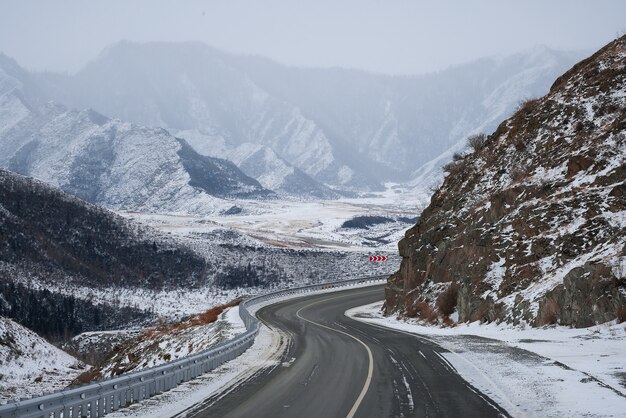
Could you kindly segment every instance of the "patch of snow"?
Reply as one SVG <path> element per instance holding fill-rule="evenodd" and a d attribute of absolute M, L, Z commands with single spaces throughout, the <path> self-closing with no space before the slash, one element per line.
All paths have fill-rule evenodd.
<path fill-rule="evenodd" d="M 0 94 L 0 136 L 16 125 L 30 114 L 30 111 L 13 91 L 5 94 Z"/>
<path fill-rule="evenodd" d="M 562 180 L 565 176 L 567 169 L 567 161 L 558 166 L 553 168 L 548 169 L 541 167 L 537 168 L 530 178 L 529 181 L 540 184 L 549 182 L 558 181 Z"/>
<path fill-rule="evenodd" d="M 486 291 L 481 297 L 485 298 L 492 294 L 494 295 L 493 299 L 497 298 L 497 293 L 499 289 L 503 279 L 506 272 L 505 262 L 507 261 L 503 258 L 500 258 L 500 260 L 491 264 L 488 271 L 485 276 L 484 282 L 491 286 L 491 290 Z"/>
<path fill-rule="evenodd" d="M 85 371 L 87 366 L 82 362 L 44 340 L 32 331 L 5 317 L 0 317 L 0 403 L 22 397 L 28 397 L 60 389 L 66 386 L 81 373 Z"/>

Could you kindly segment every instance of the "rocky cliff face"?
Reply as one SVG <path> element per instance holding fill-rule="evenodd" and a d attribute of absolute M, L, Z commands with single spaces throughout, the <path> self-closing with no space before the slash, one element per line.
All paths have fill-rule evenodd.
<path fill-rule="evenodd" d="M 448 174 L 442 187 L 437 190 L 415 226 L 409 230 L 398 246 L 403 259 L 400 270 L 390 277 L 386 289 L 385 311 L 435 321 L 448 321 L 458 313 L 458 321 L 505 321 L 515 323 L 522 321 L 535 325 L 555 323 L 584 327 L 624 316 L 626 297 L 626 36 L 611 43 L 558 78 L 546 96 L 526 102 L 490 136 L 473 138 L 473 152 L 458 156 L 446 168 Z"/>

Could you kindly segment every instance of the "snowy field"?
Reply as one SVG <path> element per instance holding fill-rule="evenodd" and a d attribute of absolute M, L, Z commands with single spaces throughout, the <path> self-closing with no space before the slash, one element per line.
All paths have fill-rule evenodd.
<path fill-rule="evenodd" d="M 513 416 L 550 417 L 626 417 L 626 324 L 609 323 L 582 329 L 575 329 L 556 326 L 540 328 L 523 328 L 504 325 L 471 323 L 444 328 L 417 324 L 413 319 L 400 320 L 392 317 L 384 317 L 381 313 L 382 301 L 349 310 L 345 314 L 361 321 L 410 333 L 432 341 L 450 351 L 444 355 L 462 377 L 496 401 Z"/>
<path fill-rule="evenodd" d="M 217 228 L 234 230 L 257 242 L 277 247 L 300 249 L 304 248 L 349 251 L 359 251 L 375 249 L 383 251 L 396 251 L 398 242 L 409 227 L 413 226 L 414 222 L 408 222 L 405 218 L 415 218 L 428 203 L 426 194 L 416 192 L 410 193 L 399 185 L 387 184 L 385 192 L 371 193 L 366 196 L 352 199 L 303 201 L 286 199 L 268 200 L 235 200 L 231 202 L 233 207 L 241 208 L 241 213 L 231 215 L 195 216 L 176 214 L 158 214 L 127 212 L 119 213 L 123 216 L 134 219 L 166 232 L 182 236 L 214 232 Z M 341 228 L 342 223 L 357 216 L 380 216 L 389 218 L 395 221 L 373 226 L 366 229 Z M 406 221 L 396 221 L 403 217 Z"/>

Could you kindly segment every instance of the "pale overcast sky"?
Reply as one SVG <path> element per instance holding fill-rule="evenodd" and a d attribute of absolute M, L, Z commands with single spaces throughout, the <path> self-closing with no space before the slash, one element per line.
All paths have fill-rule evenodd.
<path fill-rule="evenodd" d="M 175 41 L 198 40 L 226 51 L 263 55 L 286 64 L 317 67 L 340 66 L 394 74 L 421 73 L 436 70 L 484 56 L 514 53 L 541 44 L 560 49 L 596 49 L 626 30 L 626 0 L 528 0 L 515 2 L 498 0 L 418 1 L 388 0 L 247 0 L 186 0 L 170 1 L 148 0 L 65 1 L 0 0 L 0 50 L 30 70 L 76 71 L 111 43 L 124 39 L 138 41 Z"/>

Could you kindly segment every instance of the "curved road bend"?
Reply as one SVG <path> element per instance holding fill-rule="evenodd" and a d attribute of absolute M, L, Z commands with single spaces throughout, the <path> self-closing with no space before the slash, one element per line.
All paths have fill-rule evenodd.
<path fill-rule="evenodd" d="M 350 308 L 382 300 L 384 296 L 382 285 L 293 299 L 263 308 L 256 314 L 267 324 L 289 333 L 292 340 L 280 364 L 256 375 L 223 398 L 209 398 L 194 411 L 196 417 L 398 417 L 402 416 L 437 417 L 480 417 L 507 416 L 505 411 L 462 379 L 440 354 L 446 351 L 433 343 L 418 337 L 368 325 L 345 316 L 344 312 Z"/>

